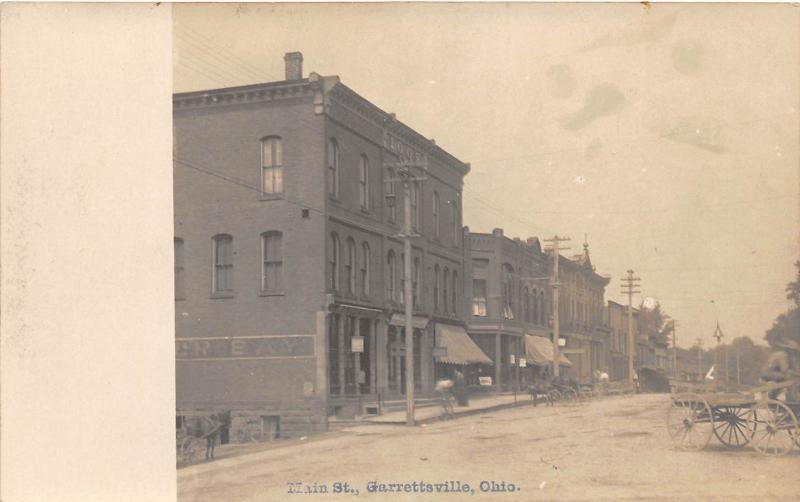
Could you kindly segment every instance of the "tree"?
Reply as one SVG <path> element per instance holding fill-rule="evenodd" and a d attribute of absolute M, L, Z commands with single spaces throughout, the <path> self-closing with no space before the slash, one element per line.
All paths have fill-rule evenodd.
<path fill-rule="evenodd" d="M 772 327 L 766 333 L 764 338 L 772 346 L 776 340 L 784 336 L 800 343 L 800 260 L 794 263 L 798 270 L 796 280 L 788 283 L 785 290 L 787 294 L 786 298 L 792 300 L 796 305 L 786 312 L 779 315 L 775 320 Z"/>
<path fill-rule="evenodd" d="M 662 310 L 660 303 L 656 302 L 652 308 L 647 308 L 643 301 L 639 308 L 638 325 L 638 332 L 647 335 L 648 339 L 664 344 L 668 343 L 669 336 L 672 332 L 674 327 L 669 316 Z"/>

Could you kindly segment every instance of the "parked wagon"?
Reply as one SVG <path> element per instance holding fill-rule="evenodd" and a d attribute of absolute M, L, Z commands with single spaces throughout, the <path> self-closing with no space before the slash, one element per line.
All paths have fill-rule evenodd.
<path fill-rule="evenodd" d="M 773 399 L 768 396 L 796 385 L 796 380 L 768 384 L 745 391 L 733 392 L 718 392 L 701 386 L 693 390 L 672 394 L 667 415 L 667 431 L 675 446 L 683 450 L 702 450 L 714 435 L 723 445 L 730 447 L 742 447 L 749 445 L 762 454 L 776 456 L 788 453 L 798 441 L 798 422 L 797 417 L 800 413 L 800 402 L 790 402 Z"/>

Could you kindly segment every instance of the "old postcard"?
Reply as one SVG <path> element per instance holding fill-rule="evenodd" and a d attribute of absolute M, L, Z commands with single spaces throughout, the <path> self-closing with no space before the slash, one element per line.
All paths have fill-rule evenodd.
<path fill-rule="evenodd" d="M 137 288 L 158 287 L 157 308 L 169 321 L 144 330 L 162 337 L 151 361 L 169 392 L 158 409 L 159 469 L 168 468 L 179 501 L 406 500 L 621 500 L 798 499 L 800 434 L 800 8 L 789 4 L 642 4 L 471 3 L 181 4 L 148 7 L 166 28 L 149 53 L 164 58 L 150 78 L 171 76 L 149 95 L 126 94 L 133 104 L 157 101 L 161 115 L 154 141 L 166 139 L 170 157 L 157 161 L 153 213 L 121 224 L 152 233 L 159 272 Z M 3 351 L 24 347 L 20 323 L 4 335 Z M 18 168 L 26 184 L 11 184 L 18 195 L 32 192 L 40 181 Z M 149 262 L 143 246 L 122 255 L 122 263 Z M 84 197 L 80 183 L 64 188 L 67 197 Z M 82 6 L 88 18 L 114 8 Z M 130 129 L 130 140 L 150 133 L 140 125 Z M 98 74 L 126 70 L 89 65 Z M 103 272 L 85 277 L 103 288 Z M 133 310 L 106 325 L 125 325 Z M 76 245 L 72 252 L 85 253 L 98 244 Z M 75 229 L 79 211 L 62 224 Z M 145 183 L 131 175 L 144 198 Z M 42 239 L 23 253 L 37 253 Z M 143 76 L 139 88 L 154 90 Z"/>

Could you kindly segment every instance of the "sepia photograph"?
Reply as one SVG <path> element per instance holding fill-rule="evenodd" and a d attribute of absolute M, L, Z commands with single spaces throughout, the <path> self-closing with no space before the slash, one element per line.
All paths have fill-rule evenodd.
<path fill-rule="evenodd" d="M 0 499 L 17 500 L 321 501 L 359 499 L 397 501 L 800 500 L 800 7 L 787 3 L 332 2 L 326 3 L 4 4 L 0 10 L 0 141 L 2 225 L 2 365 L 0 369 Z"/>
<path fill-rule="evenodd" d="M 488 500 L 790 498 L 800 496 L 797 475 L 799 304 L 798 219 L 798 8 L 790 5 L 479 4 L 175 5 L 173 22 L 174 80 L 173 112 L 175 240 L 176 438 L 179 500 L 332 500 L 344 495 L 402 501 L 474 495 Z"/>

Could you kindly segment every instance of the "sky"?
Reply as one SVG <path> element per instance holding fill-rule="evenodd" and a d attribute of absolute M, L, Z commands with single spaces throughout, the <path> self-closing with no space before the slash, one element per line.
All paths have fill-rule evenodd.
<path fill-rule="evenodd" d="M 620 280 L 630 268 L 641 278 L 641 291 L 634 303 L 653 297 L 678 324 L 678 346 L 689 347 L 699 339 L 709 348 L 718 321 L 727 341 L 746 335 L 759 342 L 775 317 L 790 307 L 783 288 L 795 275 L 793 264 L 800 256 L 800 7 L 782 4 L 495 4 L 174 4 L 174 85 L 177 92 L 283 80 L 285 52 L 300 51 L 304 56 L 304 72 L 340 76 L 343 83 L 472 166 L 464 187 L 464 222 L 472 231 L 487 232 L 500 226 L 509 237 L 569 235 L 569 254 L 579 254 L 585 240 L 598 273 L 612 276 L 605 297 L 625 304 Z"/>

